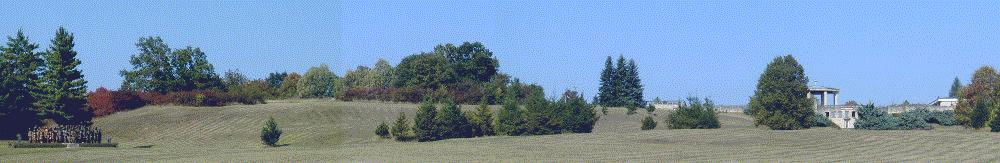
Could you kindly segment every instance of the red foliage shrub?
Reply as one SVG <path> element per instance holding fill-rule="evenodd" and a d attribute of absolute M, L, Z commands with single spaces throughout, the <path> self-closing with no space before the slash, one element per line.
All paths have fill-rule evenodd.
<path fill-rule="evenodd" d="M 455 102 L 465 104 L 476 104 L 480 102 L 485 94 L 481 85 L 476 83 L 470 82 L 461 82 L 451 87 L 448 87 L 448 93 L 450 97 L 452 97 Z"/>
<path fill-rule="evenodd" d="M 162 94 L 154 92 L 134 92 L 142 101 L 150 105 L 163 105 L 172 103 L 174 100 L 167 94 Z"/>
<path fill-rule="evenodd" d="M 103 87 L 100 87 L 95 91 L 88 94 L 87 99 L 88 106 L 91 108 L 95 116 L 102 116 L 121 111 L 135 109 L 144 106 L 146 103 L 135 94 L 131 92 L 119 91 L 111 91 Z"/>

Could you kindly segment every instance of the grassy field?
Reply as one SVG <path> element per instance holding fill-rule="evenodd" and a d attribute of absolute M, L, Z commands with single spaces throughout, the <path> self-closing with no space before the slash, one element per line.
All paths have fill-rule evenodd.
<path fill-rule="evenodd" d="M 104 128 L 114 141 L 120 144 L 118 148 L 26 149 L 13 149 L 3 145 L 0 149 L 0 162 L 21 161 L 106 161 L 110 160 L 187 162 L 198 161 L 329 161 L 427 162 L 433 161 L 651 161 L 715 162 L 720 161 L 897 161 L 1000 162 L 1000 134 L 963 129 L 959 127 L 939 127 L 926 131 L 871 131 L 822 128 L 794 131 L 774 131 L 753 127 L 750 117 L 732 113 L 720 114 L 723 129 L 701 130 L 661 130 L 641 131 L 639 122 L 647 113 L 626 116 L 624 109 L 614 108 L 597 123 L 594 133 L 515 137 L 504 136 L 448 140 L 423 143 L 382 140 L 373 135 L 373 130 L 380 121 L 392 122 L 400 112 L 406 113 L 411 120 L 417 105 L 368 102 L 336 102 L 325 100 L 290 100 L 261 105 L 206 108 L 155 106 L 115 114 L 96 120 L 96 126 Z M 259 129 L 269 116 L 273 116 L 285 132 L 280 143 L 286 146 L 274 148 L 259 145 Z M 471 111 L 473 105 L 462 107 Z M 662 122 L 662 113 L 656 118 Z"/>

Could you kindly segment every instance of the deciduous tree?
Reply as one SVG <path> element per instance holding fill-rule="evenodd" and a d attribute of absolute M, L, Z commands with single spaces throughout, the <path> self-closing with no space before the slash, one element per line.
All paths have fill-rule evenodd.
<path fill-rule="evenodd" d="M 334 93 L 334 83 L 336 79 L 337 81 L 337 76 L 331 72 L 326 64 L 322 64 L 319 66 L 310 68 L 306 73 L 302 76 L 297 85 L 299 96 L 297 97 L 304 98 L 316 98 L 333 97 Z"/>
<path fill-rule="evenodd" d="M 998 84 L 1000 84 L 1000 76 L 994 68 L 990 66 L 983 66 L 976 70 L 972 77 L 970 84 L 961 90 L 959 103 L 955 110 L 955 120 L 964 126 L 978 129 L 984 126 L 992 110 L 989 110 L 990 106 L 995 105 L 995 102 L 1000 101 L 998 94 Z"/>
<path fill-rule="evenodd" d="M 455 80 L 454 70 L 450 67 L 447 59 L 442 55 L 431 53 L 422 53 L 405 57 L 398 66 L 395 84 L 396 86 L 401 87 L 421 88 L 436 89 L 442 86 L 456 82 Z"/>

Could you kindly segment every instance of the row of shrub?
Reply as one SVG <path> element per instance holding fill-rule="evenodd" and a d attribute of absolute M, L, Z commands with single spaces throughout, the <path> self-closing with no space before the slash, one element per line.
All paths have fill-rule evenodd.
<path fill-rule="evenodd" d="M 8 144 L 11 148 L 65 148 L 69 146 L 67 144 L 57 143 L 37 143 L 17 142 L 13 142 Z M 117 147 L 118 143 L 79 143 L 79 147 L 113 147 L 111 148 Z"/>
<path fill-rule="evenodd" d="M 858 129 L 875 130 L 899 130 L 932 129 L 931 123 L 936 123 L 940 125 L 948 126 L 958 124 L 954 116 L 954 112 L 950 111 L 931 111 L 925 108 L 921 108 L 907 111 L 897 114 L 888 114 L 887 112 L 877 109 L 872 103 L 859 108 L 859 118 L 854 127 Z"/>
<path fill-rule="evenodd" d="M 446 100 L 445 105 L 440 109 L 433 103 L 429 101 L 422 103 L 417 113 L 412 128 L 408 123 L 405 114 L 401 114 L 391 129 L 384 122 L 377 127 L 375 134 L 385 138 L 395 137 L 398 141 L 431 141 L 454 138 L 466 138 L 483 136 L 504 135 L 518 136 L 523 135 L 542 135 L 566 133 L 590 133 L 599 118 L 594 111 L 594 106 L 589 104 L 577 93 L 573 91 L 568 91 L 558 101 L 549 101 L 545 99 L 541 93 L 534 95 L 528 99 L 523 108 L 519 107 L 514 100 L 510 99 L 504 102 L 503 108 L 499 109 L 494 116 L 494 112 L 488 106 L 483 101 L 474 113 L 461 112 L 461 107 L 453 100 Z"/>
<path fill-rule="evenodd" d="M 714 102 L 706 98 L 704 103 L 697 98 L 692 97 L 688 99 L 687 104 L 681 106 L 675 111 L 667 116 L 667 124 L 669 128 L 674 129 L 712 129 L 721 127 L 715 108 Z"/>
<path fill-rule="evenodd" d="M 419 103 L 425 100 L 438 101 L 450 100 L 460 104 L 476 104 L 482 102 L 489 104 L 501 104 L 504 98 L 510 98 L 520 102 L 530 95 L 541 91 L 541 87 L 534 84 L 523 84 L 516 80 L 510 81 L 503 79 L 495 79 L 500 83 L 487 83 L 483 84 L 470 82 L 462 82 L 447 86 L 434 89 L 425 88 L 405 87 L 400 88 L 394 87 L 360 87 L 350 88 L 340 93 L 337 93 L 336 99 L 343 101 L 363 100 L 374 101 L 383 101 L 400 102 Z"/>
<path fill-rule="evenodd" d="M 149 92 L 112 91 L 102 87 L 88 94 L 87 98 L 87 102 L 96 116 L 104 116 L 116 112 L 134 109 L 147 105 L 165 105 L 169 104 L 187 106 L 223 106 L 231 103 L 250 104 L 256 104 L 265 102 L 263 97 L 234 91 L 226 92 L 214 90 L 171 92 L 164 94 Z"/>

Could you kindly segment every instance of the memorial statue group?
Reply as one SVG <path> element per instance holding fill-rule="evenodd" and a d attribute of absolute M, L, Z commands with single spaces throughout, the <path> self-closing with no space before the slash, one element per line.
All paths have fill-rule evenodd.
<path fill-rule="evenodd" d="M 52 127 L 36 127 L 31 129 L 28 133 L 28 139 L 29 143 L 101 143 L 102 134 L 100 129 L 79 125 L 62 125 L 64 126 Z"/>

